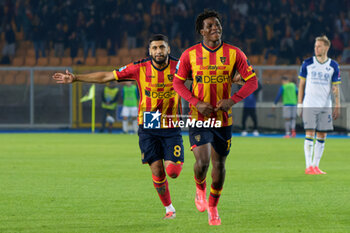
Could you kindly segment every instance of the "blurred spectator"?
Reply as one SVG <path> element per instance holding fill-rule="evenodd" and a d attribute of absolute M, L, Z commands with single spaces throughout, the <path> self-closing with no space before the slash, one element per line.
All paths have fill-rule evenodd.
<path fill-rule="evenodd" d="M 295 63 L 294 46 L 294 41 L 292 37 L 292 30 L 290 26 L 288 26 L 287 25 L 285 34 L 280 43 L 280 47 L 279 52 L 280 58 L 277 64 L 293 64 Z"/>
<path fill-rule="evenodd" d="M 25 10 L 24 0 L 18 0 L 17 2 L 16 0 L 15 15 L 16 31 L 19 32 L 20 32 L 23 27 L 24 22 L 26 19 L 25 12 L 26 8 Z M 2 15 L 1 12 L 1 8 L 0 11 L 0 15 Z"/>
<path fill-rule="evenodd" d="M 142 30 L 141 23 L 141 15 L 138 13 L 134 13 L 132 14 L 127 14 L 125 18 L 127 26 L 127 39 L 128 49 L 132 49 L 137 47 L 137 34 Z"/>
<path fill-rule="evenodd" d="M 248 15 L 249 6 L 247 2 L 243 0 L 238 0 L 233 3 L 232 8 L 235 11 L 239 11 L 242 16 L 247 17 Z"/>
<path fill-rule="evenodd" d="M 5 44 L 2 50 L 2 55 L 4 60 L 4 57 L 8 57 L 5 59 L 11 60 L 15 55 L 15 34 L 12 28 L 11 24 L 6 24 L 4 31 L 5 35 Z"/>
<path fill-rule="evenodd" d="M 92 57 L 95 57 L 96 41 L 96 34 L 97 26 L 93 17 L 91 17 L 88 21 L 84 30 L 84 38 L 83 42 L 84 46 L 84 61 L 88 56 L 89 51 L 91 48 L 91 53 Z"/>
<path fill-rule="evenodd" d="M 262 86 L 260 82 L 258 82 L 258 89 L 250 95 L 244 99 L 243 107 L 242 126 L 242 131 L 241 135 L 243 136 L 247 136 L 246 122 L 248 118 L 249 116 L 253 122 L 253 136 L 259 136 L 258 125 L 258 121 L 256 111 L 256 104 L 259 91 L 262 89 Z"/>
<path fill-rule="evenodd" d="M 39 52 L 41 52 L 42 57 L 46 57 L 45 50 L 45 36 L 47 32 L 45 30 L 43 22 L 44 24 L 44 22 L 40 20 L 38 15 L 35 15 L 34 18 L 32 28 L 32 40 L 34 45 L 35 53 L 35 58 L 38 59 L 39 57 Z"/>
<path fill-rule="evenodd" d="M 345 46 L 347 46 L 349 42 L 350 36 L 350 20 L 347 18 L 346 17 L 345 12 L 341 11 L 339 17 L 336 21 L 335 24 L 337 31 L 341 36 L 345 43 Z"/>
<path fill-rule="evenodd" d="M 64 47 L 65 37 L 65 33 L 63 29 L 61 24 L 59 22 L 56 26 L 56 29 L 54 35 L 54 46 L 55 56 L 58 57 L 63 57 L 64 55 Z"/>
<path fill-rule="evenodd" d="M 110 17 L 106 21 L 106 29 L 109 33 L 108 32 L 107 37 L 110 41 L 110 46 L 108 51 L 108 55 L 116 55 L 116 50 L 121 47 L 121 40 L 120 36 L 121 26 L 120 22 L 121 20 L 120 14 L 116 12 L 113 12 Z"/>
<path fill-rule="evenodd" d="M 221 12 L 223 20 L 222 24 L 230 31 L 225 39 L 229 40 L 246 51 L 248 56 L 264 54 L 266 62 L 271 54 L 278 57 L 277 61 L 287 64 L 294 64 L 296 59 L 300 62 L 306 56 L 311 56 L 313 52 L 312 47 L 315 35 L 325 34 L 334 39 L 333 48 L 336 53 L 340 55 L 349 44 L 350 37 L 349 0 L 324 1 L 303 1 L 283 0 L 279 1 L 255 0 L 250 1 L 238 0 L 231 1 L 225 0 L 219 0 L 215 2 L 208 0 L 194 0 L 190 1 L 178 0 L 154 0 L 140 1 L 125 0 L 85 1 L 77 0 L 73 1 L 15 0 L 0 0 L 0 33 L 5 31 L 5 25 L 9 24 L 14 25 L 13 30 L 23 32 L 24 40 L 33 40 L 37 58 L 45 55 L 45 46 L 54 48 L 57 55 L 61 55 L 62 47 L 62 38 L 57 38 L 56 25 L 61 24 L 65 34 L 64 48 L 69 46 L 73 51 L 71 56 L 76 56 L 76 40 L 82 43 L 85 59 L 91 49 L 91 55 L 95 56 L 95 48 L 108 48 L 108 55 L 116 55 L 116 50 L 125 45 L 130 49 L 144 46 L 144 38 L 148 38 L 153 33 L 161 33 L 169 35 L 170 40 L 180 36 L 182 48 L 196 40 L 192 27 L 196 14 L 209 5 Z M 23 39 L 19 35 L 16 39 Z M 77 32 L 74 36 L 71 31 Z"/>
<path fill-rule="evenodd" d="M 339 34 L 337 32 L 334 36 L 334 37 L 331 42 L 331 46 L 333 51 L 334 51 L 334 56 L 337 57 L 342 54 L 342 52 L 344 49 L 344 45 L 342 40 L 341 39 Z"/>
<path fill-rule="evenodd" d="M 350 64 L 350 43 L 343 51 L 342 56 L 341 63 L 345 63 Z"/>
<path fill-rule="evenodd" d="M 162 20 L 161 16 L 166 14 L 165 9 L 165 5 L 164 5 L 158 0 L 154 0 L 151 5 L 151 17 L 157 21 L 161 21 Z"/>
<path fill-rule="evenodd" d="M 78 33 L 74 31 L 72 31 L 68 38 L 68 42 L 70 49 L 70 56 L 73 60 L 76 56 L 77 58 L 77 55 L 79 47 L 80 40 L 79 39 Z"/>

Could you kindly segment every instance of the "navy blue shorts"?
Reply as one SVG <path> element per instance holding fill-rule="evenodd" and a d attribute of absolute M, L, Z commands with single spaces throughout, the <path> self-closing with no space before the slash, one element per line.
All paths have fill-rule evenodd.
<path fill-rule="evenodd" d="M 139 125 L 138 136 L 139 134 L 139 144 L 142 156 L 142 163 L 148 163 L 150 164 L 158 160 L 168 160 L 172 161 L 176 163 L 184 163 L 184 150 L 182 137 L 180 128 L 158 129 L 144 129 L 143 125 Z"/>
<path fill-rule="evenodd" d="M 231 145 L 232 130 L 231 126 L 226 126 L 228 127 L 214 128 L 189 128 L 189 135 L 191 147 L 191 149 L 195 148 L 195 147 L 209 143 L 212 145 L 214 149 L 219 155 L 226 156 L 229 154 Z"/>

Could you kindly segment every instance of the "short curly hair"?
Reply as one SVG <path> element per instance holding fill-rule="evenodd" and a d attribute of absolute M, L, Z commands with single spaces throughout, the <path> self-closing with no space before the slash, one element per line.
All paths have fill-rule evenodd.
<path fill-rule="evenodd" d="M 201 29 L 203 29 L 203 21 L 208 18 L 213 17 L 217 18 L 219 21 L 221 25 L 222 23 L 222 22 L 220 14 L 214 10 L 208 10 L 206 9 L 205 11 L 198 15 L 196 19 L 196 23 L 195 28 L 197 33 L 200 34 Z"/>

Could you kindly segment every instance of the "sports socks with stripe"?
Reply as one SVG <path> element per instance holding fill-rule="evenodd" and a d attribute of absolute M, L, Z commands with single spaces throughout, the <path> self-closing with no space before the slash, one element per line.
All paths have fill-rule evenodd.
<path fill-rule="evenodd" d="M 196 185 L 197 188 L 201 190 L 205 190 L 206 188 L 206 178 L 205 178 L 202 180 L 198 179 L 195 177 L 194 177 Z"/>
<path fill-rule="evenodd" d="M 166 177 L 164 173 L 161 177 L 158 177 L 152 174 L 153 182 L 155 189 L 156 189 L 160 199 L 164 206 L 165 207 L 167 207 L 172 204 L 171 201 L 170 194 L 168 186 L 168 182 Z"/>
<path fill-rule="evenodd" d="M 209 198 L 209 207 L 216 207 L 218 204 L 220 196 L 221 196 L 222 188 L 220 189 L 214 189 L 212 185 L 211 184 L 211 188 Z"/>

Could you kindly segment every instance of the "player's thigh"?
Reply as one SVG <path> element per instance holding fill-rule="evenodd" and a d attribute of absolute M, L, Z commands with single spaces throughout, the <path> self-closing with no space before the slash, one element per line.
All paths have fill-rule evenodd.
<path fill-rule="evenodd" d="M 130 108 L 126 106 L 123 106 L 121 114 L 122 117 L 129 117 L 130 115 Z"/>
<path fill-rule="evenodd" d="M 189 128 L 189 137 L 191 146 L 191 150 L 192 150 L 196 147 L 198 147 L 205 144 L 210 143 L 213 141 L 213 134 L 210 128 L 202 128 L 193 127 Z"/>
<path fill-rule="evenodd" d="M 318 111 L 314 108 L 303 108 L 302 117 L 305 131 L 306 130 L 315 130 L 317 125 L 317 117 Z"/>
<path fill-rule="evenodd" d="M 130 110 L 130 116 L 133 117 L 137 117 L 138 115 L 138 107 L 131 107 Z"/>
<path fill-rule="evenodd" d="M 164 169 L 163 160 L 156 160 L 149 164 L 150 166 L 150 167 L 152 174 L 158 177 L 160 177 L 164 175 L 165 173 Z"/>
<path fill-rule="evenodd" d="M 162 149 L 164 153 L 164 160 L 169 161 L 171 161 L 175 163 L 183 163 L 184 161 L 184 152 L 183 141 L 180 129 L 167 129 L 166 135 L 163 135 L 165 136 L 161 138 L 162 145 Z"/>
<path fill-rule="evenodd" d="M 223 156 L 216 152 L 214 148 L 212 146 L 211 156 L 212 166 L 216 168 L 223 169 L 225 167 L 225 163 L 227 156 Z"/>
<path fill-rule="evenodd" d="M 212 143 L 213 149 L 221 156 L 226 156 L 228 155 L 230 151 L 232 134 L 232 130 L 231 126 L 226 126 L 228 127 L 223 127 L 215 129 L 216 128 L 212 129 L 214 133 L 214 139 Z"/>
<path fill-rule="evenodd" d="M 194 156 L 196 160 L 196 163 L 200 166 L 205 166 L 209 167 L 210 159 L 211 157 L 212 147 L 211 143 L 205 143 L 207 144 L 203 144 L 192 149 Z"/>
<path fill-rule="evenodd" d="M 319 113 L 317 119 L 317 126 L 316 130 L 319 131 L 332 131 L 333 129 L 333 124 L 332 113 L 331 109 L 325 109 L 325 110 Z"/>
<path fill-rule="evenodd" d="M 284 119 L 291 119 L 292 117 L 291 118 L 292 114 L 292 111 L 291 106 L 283 106 L 282 113 Z"/>
<path fill-rule="evenodd" d="M 139 138 L 139 146 L 141 151 L 141 155 L 142 163 L 148 163 L 150 164 L 155 161 L 164 159 L 163 158 L 163 153 L 161 145 L 161 143 L 158 139 L 158 138 L 149 133 L 144 132 L 148 130 L 141 129 L 140 128 L 138 132 Z"/>
<path fill-rule="evenodd" d="M 291 119 L 295 119 L 297 115 L 297 106 L 290 106 L 291 108 Z"/>

